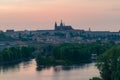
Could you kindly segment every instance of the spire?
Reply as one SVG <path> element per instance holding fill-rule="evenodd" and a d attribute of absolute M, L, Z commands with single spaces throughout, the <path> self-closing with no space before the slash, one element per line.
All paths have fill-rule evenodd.
<path fill-rule="evenodd" d="M 55 22 L 55 26 L 54 29 L 57 30 L 57 22 Z"/>
<path fill-rule="evenodd" d="M 57 22 L 55 22 L 55 27 L 57 27 Z"/>
<path fill-rule="evenodd" d="M 62 19 L 61 22 L 62 24 Z"/>
<path fill-rule="evenodd" d="M 89 26 L 89 31 L 91 31 L 90 27 Z"/>
<path fill-rule="evenodd" d="M 60 25 L 61 26 L 63 26 L 62 19 Z"/>

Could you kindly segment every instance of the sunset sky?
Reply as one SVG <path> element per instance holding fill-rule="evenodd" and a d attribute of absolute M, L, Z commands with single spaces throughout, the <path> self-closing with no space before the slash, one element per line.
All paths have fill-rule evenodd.
<path fill-rule="evenodd" d="M 56 20 L 59 24 L 61 20 L 62 19 L 66 24 L 74 26 L 73 27 L 73 28 L 78 29 L 83 29 L 88 30 L 89 26 L 91 29 L 92 30 L 102 30 L 119 31 L 120 29 L 120 0 L 0 0 L 0 30 L 13 29 L 17 30 L 21 30 L 28 29 L 26 30 L 49 29 L 53 29 L 54 27 L 54 23 Z"/>

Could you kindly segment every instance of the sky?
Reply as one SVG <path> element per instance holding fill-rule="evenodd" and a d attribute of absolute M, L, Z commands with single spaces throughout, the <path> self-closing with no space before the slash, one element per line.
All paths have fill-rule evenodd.
<path fill-rule="evenodd" d="M 59 23 L 60 23 L 61 19 L 67 25 L 72 25 L 74 29 L 81 29 L 88 30 L 90 26 L 91 30 L 98 31 L 119 31 L 120 29 L 120 0 L 0 0 L 0 30 L 12 29 L 19 30 L 45 30 L 54 29 L 54 25 L 55 21 Z"/>

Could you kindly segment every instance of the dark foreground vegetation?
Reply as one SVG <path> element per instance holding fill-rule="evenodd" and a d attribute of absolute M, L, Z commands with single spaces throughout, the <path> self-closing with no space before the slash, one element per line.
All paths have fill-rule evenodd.
<path fill-rule="evenodd" d="M 95 54 L 99 55 L 101 54 L 113 46 L 115 44 L 109 43 L 103 43 L 98 42 L 94 43 L 90 43 L 84 44 L 86 43 L 80 44 L 61 44 L 53 47 L 52 52 L 51 54 L 47 55 L 39 54 L 36 56 L 36 60 L 37 64 L 38 67 L 43 66 L 59 65 L 70 65 L 77 64 L 77 65 L 81 63 L 83 63 L 90 62 L 91 60 L 91 54 Z"/>
<path fill-rule="evenodd" d="M 115 45 L 117 46 L 114 46 L 99 56 L 97 62 L 97 66 L 100 72 L 101 78 L 102 79 L 98 78 L 94 78 L 90 80 L 120 80 L 120 45 Z"/>
<path fill-rule="evenodd" d="M 15 62 L 23 60 L 26 60 L 34 57 L 33 56 L 32 54 L 35 49 L 32 47 L 9 47 L 11 48 L 6 48 L 1 51 L 0 54 L 0 64 L 3 64 Z"/>

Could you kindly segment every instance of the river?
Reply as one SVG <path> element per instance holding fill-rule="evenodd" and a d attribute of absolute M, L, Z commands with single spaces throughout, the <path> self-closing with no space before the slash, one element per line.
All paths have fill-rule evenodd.
<path fill-rule="evenodd" d="M 95 66 L 95 63 L 84 64 L 79 66 L 68 66 L 64 67 L 60 66 L 54 67 L 50 67 L 39 70 L 36 70 L 36 64 L 34 58 L 33 60 L 25 62 L 22 62 L 18 64 L 9 66 L 0 66 L 0 80 L 88 80 L 93 77 L 98 76 L 99 76 L 99 72 Z"/>

